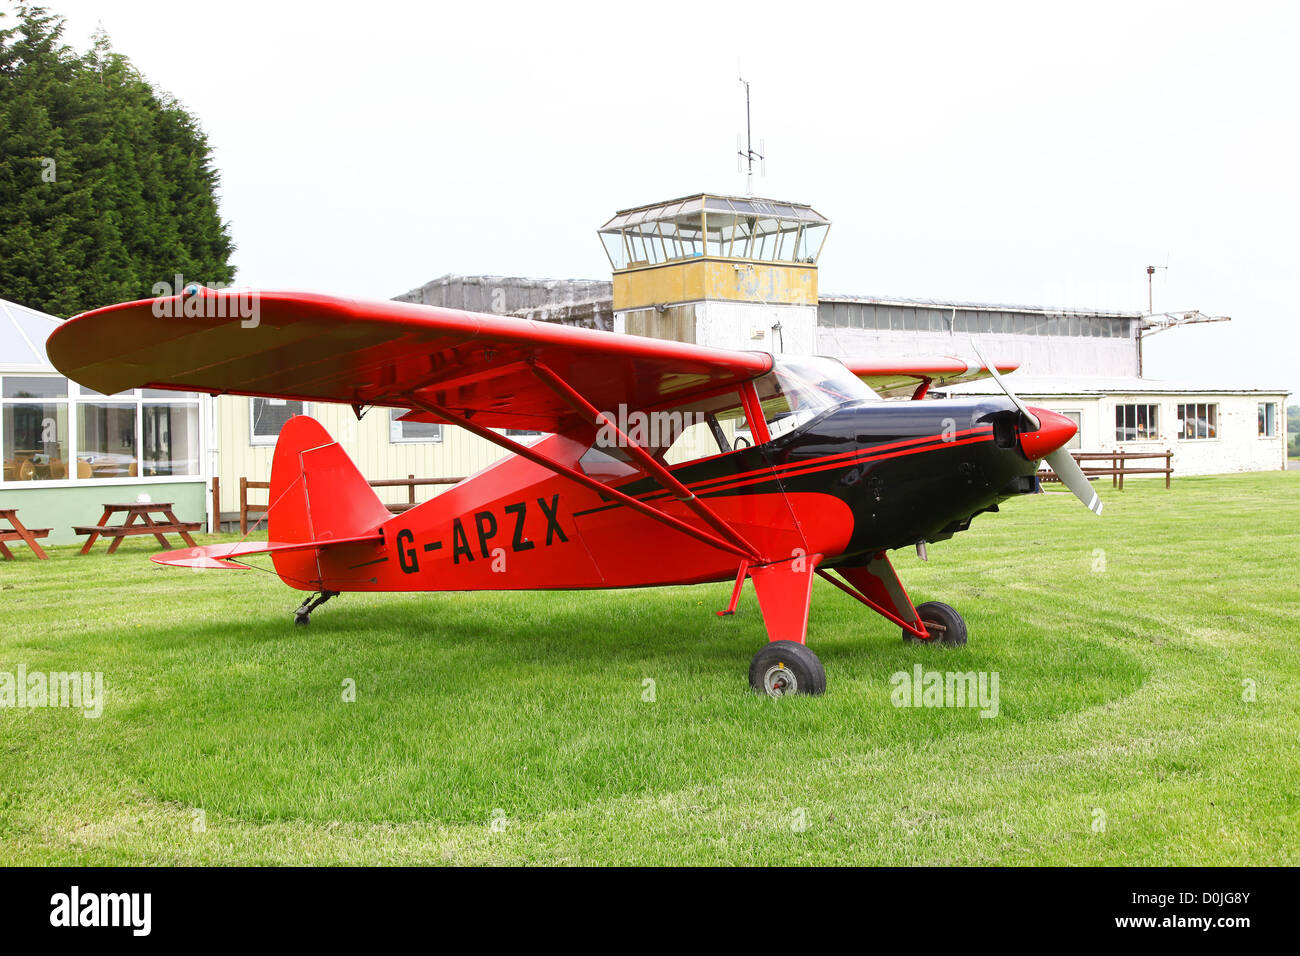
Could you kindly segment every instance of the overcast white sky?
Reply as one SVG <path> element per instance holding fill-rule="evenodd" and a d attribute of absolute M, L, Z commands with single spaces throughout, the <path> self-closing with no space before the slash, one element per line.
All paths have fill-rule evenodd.
<path fill-rule="evenodd" d="M 743 193 L 734 147 L 744 119 L 737 60 L 753 87 L 755 136 L 765 137 L 769 160 L 756 194 L 810 203 L 834 222 L 821 261 L 821 291 L 1134 310 L 1146 308 L 1146 265 L 1169 265 L 1155 276 L 1155 307 L 1232 315 L 1231 323 L 1164 332 L 1147 343 L 1147 375 L 1300 387 L 1300 272 L 1297 268 L 1300 7 L 1282 3 L 959 4 L 835 3 L 453 4 L 224 2 L 218 5 L 138 0 L 49 0 L 69 20 L 68 41 L 82 49 L 98 23 L 145 74 L 196 112 L 213 142 L 241 283 L 387 298 L 448 272 L 604 279 L 610 270 L 594 232 L 616 209 L 705 190 Z"/>

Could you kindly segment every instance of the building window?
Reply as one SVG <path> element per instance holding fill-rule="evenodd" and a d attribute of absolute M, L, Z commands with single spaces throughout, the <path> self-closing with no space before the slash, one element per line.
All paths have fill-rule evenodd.
<path fill-rule="evenodd" d="M 126 481 L 157 477 L 200 475 L 199 396 L 162 390 L 133 390 L 106 397 L 56 376 L 0 375 L 0 452 L 3 458 L 3 482 L 121 479 Z"/>
<path fill-rule="evenodd" d="M 4 481 L 35 481 L 68 478 L 68 381 L 64 378 L 33 376 L 6 376 L 0 382 L 0 398 L 2 405 L 0 416 L 0 440 L 2 444 Z"/>
<path fill-rule="evenodd" d="M 136 402 L 105 402 L 81 403 L 78 409 L 78 478 L 117 478 L 138 476 L 139 470 L 136 454 L 137 413 L 138 409 Z"/>
<path fill-rule="evenodd" d="M 1154 440 L 1158 438 L 1158 416 L 1159 406 L 1154 404 L 1125 404 L 1116 406 L 1116 442 Z"/>
<path fill-rule="evenodd" d="M 1063 411 L 1059 413 L 1069 419 L 1075 424 L 1076 430 L 1074 434 L 1071 438 L 1063 447 L 1068 450 L 1081 448 L 1081 411 Z"/>
<path fill-rule="evenodd" d="M 274 445 L 278 437 L 281 429 L 291 416 L 305 414 L 305 402 L 282 399 L 270 398 L 251 398 L 250 403 L 250 445 Z"/>
<path fill-rule="evenodd" d="M 400 416 L 407 413 L 402 409 L 390 409 L 390 443 L 442 442 L 442 424 L 410 421 L 399 421 Z"/>
<path fill-rule="evenodd" d="M 167 403 L 148 400 L 153 391 L 145 390 L 141 409 L 142 453 L 143 475 L 147 477 L 166 476 L 195 476 L 199 474 L 199 411 L 197 403 Z"/>
<path fill-rule="evenodd" d="M 1217 404 L 1213 403 L 1195 403 L 1177 405 L 1178 435 L 1182 440 L 1201 440 L 1217 438 Z"/>
<path fill-rule="evenodd" d="M 1258 433 L 1260 437 L 1276 438 L 1277 403 L 1258 403 Z"/>

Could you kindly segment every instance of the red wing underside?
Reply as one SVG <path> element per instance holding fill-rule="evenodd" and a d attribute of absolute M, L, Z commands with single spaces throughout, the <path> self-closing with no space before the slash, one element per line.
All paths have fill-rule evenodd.
<path fill-rule="evenodd" d="M 920 398 L 930 386 L 940 387 L 971 381 L 992 376 L 986 365 L 969 363 L 962 359 L 949 356 L 888 360 L 845 360 L 846 366 L 879 394 L 885 397 L 901 396 L 910 393 Z M 1019 368 L 1018 362 L 1002 361 L 994 363 L 997 370 L 1005 374 Z"/>
<path fill-rule="evenodd" d="M 138 301 L 89 312 L 68 321 L 51 335 L 46 348 L 54 365 L 68 377 L 106 394 L 143 386 L 163 388 L 414 409 L 425 420 L 439 420 L 413 397 L 488 427 L 563 432 L 582 423 L 571 404 L 539 378 L 535 366 L 543 365 L 600 411 L 634 410 L 684 401 L 715 388 L 739 385 L 769 371 L 772 359 L 767 353 L 734 351 L 630 335 L 620 335 L 522 319 L 454 311 L 401 302 L 363 302 L 306 293 L 203 291 L 192 296 Z"/>

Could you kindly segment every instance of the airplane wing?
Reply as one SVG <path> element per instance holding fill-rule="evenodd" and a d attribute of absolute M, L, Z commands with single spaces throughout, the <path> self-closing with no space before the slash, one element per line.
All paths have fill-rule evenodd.
<path fill-rule="evenodd" d="M 144 387 L 404 408 L 421 421 L 443 421 L 427 408 L 441 408 L 483 427 L 563 432 L 581 420 L 578 412 L 539 377 L 532 364 L 543 365 L 601 411 L 636 410 L 686 400 L 697 394 L 750 380 L 769 371 L 773 361 L 767 353 L 716 349 L 699 345 L 577 328 L 511 317 L 471 313 L 393 301 L 360 301 L 307 293 L 200 289 L 192 294 L 130 302 L 88 312 L 68 320 L 49 337 L 46 352 L 64 375 L 104 394 Z"/>
<path fill-rule="evenodd" d="M 875 360 L 844 360 L 845 365 L 881 396 L 890 397 L 916 392 L 922 386 L 945 386 L 992 376 L 987 365 L 970 363 L 965 360 L 950 356 L 916 358 Z M 996 369 L 1003 374 L 1019 368 L 1019 362 L 995 362 Z"/>

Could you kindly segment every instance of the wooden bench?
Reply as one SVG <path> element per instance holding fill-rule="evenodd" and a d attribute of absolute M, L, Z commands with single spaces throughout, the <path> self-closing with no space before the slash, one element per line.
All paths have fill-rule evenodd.
<path fill-rule="evenodd" d="M 1117 451 L 1107 452 L 1070 451 L 1072 456 L 1087 478 L 1111 476 L 1113 486 L 1123 491 L 1125 475 L 1148 474 L 1164 474 L 1166 490 L 1171 487 L 1172 465 L 1172 451 L 1152 452 Z M 1135 467 L 1128 465 L 1130 461 L 1142 461 L 1152 459 L 1164 459 L 1164 467 Z M 1048 482 L 1061 480 L 1048 466 L 1040 474 L 1041 481 Z"/>
<path fill-rule="evenodd" d="M 163 548 L 171 550 L 171 544 L 164 535 L 171 533 L 179 534 L 189 547 L 197 547 L 189 532 L 200 530 L 203 525 L 199 522 L 181 522 L 173 513 L 173 503 L 131 503 L 127 504 L 104 504 L 104 514 L 96 525 L 73 527 L 74 534 L 89 536 L 79 553 L 83 555 L 88 554 L 98 537 L 109 537 L 113 539 L 106 552 L 110 554 L 114 553 L 126 536 L 152 534 Z M 121 525 L 112 525 L 108 523 L 113 514 L 126 513 L 125 519 Z M 160 514 L 166 520 L 160 521 L 152 519 L 150 514 Z"/>
<path fill-rule="evenodd" d="M 5 543 L 9 541 L 23 541 L 34 553 L 38 559 L 45 560 L 48 556 L 36 541 L 36 538 L 48 537 L 52 529 L 27 529 L 17 517 L 17 509 L 0 509 L 0 520 L 8 520 L 10 528 L 0 527 L 0 557 L 6 560 L 13 560 L 14 556 Z"/>

